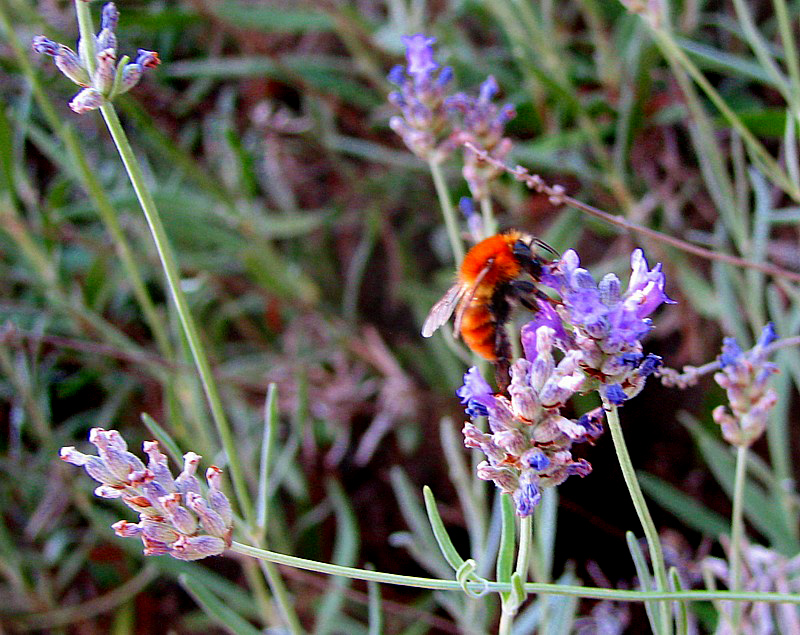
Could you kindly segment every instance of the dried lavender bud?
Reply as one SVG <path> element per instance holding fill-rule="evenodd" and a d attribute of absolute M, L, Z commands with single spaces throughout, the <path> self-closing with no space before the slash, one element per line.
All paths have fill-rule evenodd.
<path fill-rule="evenodd" d="M 90 476 L 102 483 L 95 493 L 106 498 L 120 498 L 141 516 L 138 524 L 120 520 L 112 526 L 117 534 L 124 537 L 139 537 L 143 542 L 145 555 L 168 555 L 185 561 L 221 554 L 230 544 L 232 531 L 232 515 L 230 503 L 220 487 L 221 470 L 213 466 L 208 469 L 209 493 L 206 499 L 200 493 L 200 484 L 195 475 L 200 456 L 192 452 L 186 453 L 184 469 L 178 478 L 172 479 L 166 460 L 155 441 L 145 442 L 144 449 L 150 458 L 148 468 L 134 455 L 128 451 L 124 440 L 117 431 L 94 428 L 90 433 L 89 440 L 98 449 L 98 456 L 84 454 L 71 447 L 61 448 L 60 455 L 63 460 L 84 468 Z"/>

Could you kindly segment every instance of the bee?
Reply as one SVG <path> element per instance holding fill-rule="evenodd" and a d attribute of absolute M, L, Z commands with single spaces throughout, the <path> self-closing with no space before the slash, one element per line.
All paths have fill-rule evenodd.
<path fill-rule="evenodd" d="M 457 281 L 432 308 L 423 324 L 422 337 L 429 337 L 455 313 L 454 338 L 460 335 L 470 349 L 494 365 L 498 389 L 503 392 L 510 382 L 511 345 L 505 326 L 510 319 L 513 306 L 518 303 L 533 311 L 538 311 L 536 298 L 549 299 L 537 286 L 547 261 L 534 254 L 534 245 L 542 247 L 557 256 L 557 252 L 542 241 L 516 230 L 510 230 L 479 242 L 468 251 L 459 269 Z M 527 273 L 531 280 L 520 278 Z"/>

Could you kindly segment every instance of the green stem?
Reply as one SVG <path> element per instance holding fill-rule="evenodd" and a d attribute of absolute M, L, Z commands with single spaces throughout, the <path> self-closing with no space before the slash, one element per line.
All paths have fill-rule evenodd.
<path fill-rule="evenodd" d="M 625 442 L 621 427 L 617 408 L 604 398 L 603 403 L 605 408 L 614 446 L 624 479 L 647 541 L 658 591 L 665 591 L 669 589 L 668 580 L 664 558 L 657 530 L 647 507 L 645 499 L 637 479 Z M 660 607 L 661 626 L 660 631 L 663 635 L 671 633 L 670 605 L 664 602 Z"/>
<path fill-rule="evenodd" d="M 532 522 L 533 516 L 528 516 L 520 518 L 520 526 L 519 549 L 515 571 L 519 576 L 524 585 L 527 578 L 529 561 L 532 542 Z"/>
<path fill-rule="evenodd" d="M 75 5 L 80 35 L 79 52 L 82 61 L 90 76 L 93 76 L 96 68 L 96 55 L 94 33 L 89 3 L 83 0 L 75 0 Z"/>
<path fill-rule="evenodd" d="M 459 264 L 463 261 L 465 252 L 462 240 L 459 232 L 457 215 L 452 203 L 448 189 L 442 172 L 440 163 L 434 160 L 429 160 L 429 166 L 434 182 L 435 187 L 444 218 L 455 262 Z"/>
<path fill-rule="evenodd" d="M 656 601 L 736 601 L 800 604 L 800 594 L 796 593 L 690 590 L 686 591 L 639 591 L 555 584 L 526 583 L 523 588 L 529 593 L 631 602 Z M 462 584 L 457 581 L 387 573 L 326 563 L 257 548 L 233 541 L 231 552 L 299 569 L 360 580 L 432 590 L 463 592 Z M 468 582 L 467 586 L 476 592 L 485 591 L 495 593 L 511 592 L 512 584 L 486 581 L 482 582 Z"/>
<path fill-rule="evenodd" d="M 141 168 L 119 120 L 113 105 L 105 103 L 100 109 L 126 169 L 150 229 L 167 281 L 167 285 L 175 306 L 205 392 L 216 428 L 227 456 L 238 503 L 246 519 L 252 521 L 253 510 L 231 428 L 226 418 L 221 399 L 206 352 L 184 294 L 180 286 L 180 275 L 173 252 L 154 201 L 145 181 Z M 77 0 L 76 4 L 81 4 L 82 0 Z"/>
<path fill-rule="evenodd" d="M 744 532 L 743 516 L 744 494 L 744 488 L 746 477 L 747 454 L 748 450 L 747 446 L 739 446 L 737 450 L 731 528 L 731 538 L 729 558 L 730 582 L 729 590 L 738 592 L 741 588 L 741 577 L 742 559 L 741 555 Z M 731 619 L 731 626 L 733 635 L 740 632 L 739 626 L 742 608 L 740 603 L 734 603 Z"/>

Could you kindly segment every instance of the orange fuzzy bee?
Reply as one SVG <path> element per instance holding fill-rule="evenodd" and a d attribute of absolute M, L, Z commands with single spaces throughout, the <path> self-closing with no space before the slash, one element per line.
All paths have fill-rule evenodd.
<path fill-rule="evenodd" d="M 505 327 L 510 317 L 512 307 L 517 301 L 532 311 L 538 310 L 534 297 L 546 297 L 536 286 L 546 261 L 534 254 L 533 245 L 541 246 L 555 254 L 554 250 L 540 240 L 516 230 L 511 230 L 490 237 L 473 246 L 465 256 L 458 273 L 458 280 L 432 308 L 423 325 L 422 336 L 429 337 L 455 313 L 454 337 L 460 335 L 471 350 L 494 364 L 498 387 L 502 392 L 508 386 L 511 351 L 511 346 Z M 519 279 L 526 273 L 532 280 Z"/>

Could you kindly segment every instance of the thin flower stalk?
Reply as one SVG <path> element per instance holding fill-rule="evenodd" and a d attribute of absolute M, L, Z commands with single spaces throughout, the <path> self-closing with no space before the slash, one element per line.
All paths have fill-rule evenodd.
<path fill-rule="evenodd" d="M 147 221 L 165 273 L 167 285 L 174 302 L 207 398 L 216 427 L 227 456 L 238 503 L 247 519 L 252 519 L 254 511 L 234 442 L 233 433 L 224 411 L 220 395 L 203 345 L 180 284 L 180 276 L 174 255 L 152 196 L 147 186 L 140 166 L 110 100 L 114 93 L 112 87 L 110 92 L 97 102 L 96 107 L 102 114 L 128 174 Z M 76 0 L 75 5 L 83 45 L 79 47 L 80 60 L 91 77 L 99 72 L 93 52 L 97 40 L 109 44 L 108 33 L 103 36 L 104 31 L 113 31 L 118 15 L 104 9 L 104 26 L 96 40 L 87 3 Z"/>

